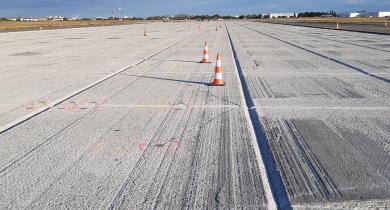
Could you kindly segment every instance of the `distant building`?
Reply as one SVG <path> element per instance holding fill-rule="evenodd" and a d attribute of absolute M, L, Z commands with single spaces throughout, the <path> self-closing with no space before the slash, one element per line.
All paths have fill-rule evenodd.
<path fill-rule="evenodd" d="M 63 21 L 64 19 L 64 17 L 60 16 L 50 16 L 46 19 L 53 21 Z"/>
<path fill-rule="evenodd" d="M 293 18 L 298 17 L 298 14 L 300 13 L 268 13 L 266 14 L 259 14 L 259 18 Z"/>
<path fill-rule="evenodd" d="M 358 17 L 378 17 L 382 18 L 386 17 L 390 17 L 390 12 L 372 12 L 362 11 L 358 11 L 356 12 L 349 12 L 347 15 L 347 17 L 353 18 Z"/>
<path fill-rule="evenodd" d="M 275 18 L 294 18 L 298 16 L 298 14 L 296 13 L 271 13 L 268 15 L 270 19 Z"/>
<path fill-rule="evenodd" d="M 40 21 L 43 19 L 33 18 L 19 18 L 21 19 L 16 19 L 17 22 L 17 20 L 21 21 L 34 22 Z"/>
<path fill-rule="evenodd" d="M 263 19 L 264 18 L 269 18 L 269 14 L 259 14 L 259 17 Z M 238 16 L 237 15 L 237 17 L 238 17 Z"/>
<path fill-rule="evenodd" d="M 173 20 L 169 17 L 164 17 L 163 20 L 163 22 L 169 22 Z"/>
<path fill-rule="evenodd" d="M 386 17 L 390 17 L 390 12 L 378 12 L 378 17 L 382 18 Z"/>
<path fill-rule="evenodd" d="M 360 13 L 358 12 L 350 12 L 348 15 L 348 17 L 352 18 L 359 17 Z"/>
<path fill-rule="evenodd" d="M 348 17 L 352 18 L 361 17 L 373 17 L 377 16 L 377 13 L 373 12 L 375 13 L 371 12 L 363 11 L 356 11 L 354 12 L 350 12 L 348 13 Z"/>

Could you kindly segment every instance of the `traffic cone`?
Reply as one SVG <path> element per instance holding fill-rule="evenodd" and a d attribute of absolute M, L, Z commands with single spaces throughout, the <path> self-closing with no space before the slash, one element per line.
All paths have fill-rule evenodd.
<path fill-rule="evenodd" d="M 339 24 L 337 21 L 336 25 L 336 29 L 340 29 Z"/>
<path fill-rule="evenodd" d="M 222 71 L 221 62 L 220 58 L 220 54 L 218 53 L 217 52 L 216 64 L 215 68 L 214 79 L 212 83 L 210 84 L 213 86 L 223 86 L 226 84 L 223 82 Z"/>
<path fill-rule="evenodd" d="M 211 63 L 209 60 L 208 49 L 207 42 L 205 42 L 205 44 L 203 54 L 203 58 L 201 62 L 202 63 Z"/>

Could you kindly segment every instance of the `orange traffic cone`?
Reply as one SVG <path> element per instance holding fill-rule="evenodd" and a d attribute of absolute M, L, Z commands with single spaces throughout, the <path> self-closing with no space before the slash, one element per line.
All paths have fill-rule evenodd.
<path fill-rule="evenodd" d="M 336 25 L 336 29 L 340 29 L 339 24 L 337 21 Z"/>
<path fill-rule="evenodd" d="M 214 79 L 212 83 L 210 84 L 213 86 L 223 86 L 226 84 L 223 82 L 222 71 L 221 62 L 220 58 L 220 54 L 218 53 L 217 52 L 216 64 L 215 68 Z"/>
<path fill-rule="evenodd" d="M 202 63 L 211 63 L 209 60 L 208 49 L 207 42 L 205 42 L 205 44 L 203 54 L 203 58 L 201 62 Z"/>

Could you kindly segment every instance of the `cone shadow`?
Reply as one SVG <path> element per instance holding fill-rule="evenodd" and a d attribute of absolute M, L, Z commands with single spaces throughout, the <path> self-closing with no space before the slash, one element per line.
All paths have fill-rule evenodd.
<path fill-rule="evenodd" d="M 181 60 L 175 59 L 166 60 L 160 59 L 150 59 L 148 60 L 162 61 L 179 62 L 194 63 L 200 63 L 196 61 Z"/>
<path fill-rule="evenodd" d="M 209 83 L 196 81 L 183 80 L 168 78 L 161 77 L 145 76 L 133 75 L 129 75 L 131 76 L 135 76 L 143 78 L 150 79 L 163 80 L 168 81 L 181 82 L 186 83 L 199 84 L 209 86 L 211 85 Z"/>

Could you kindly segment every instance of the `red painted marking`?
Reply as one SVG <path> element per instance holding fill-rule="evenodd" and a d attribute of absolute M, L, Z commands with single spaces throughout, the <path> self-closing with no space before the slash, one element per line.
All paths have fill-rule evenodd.
<path fill-rule="evenodd" d="M 141 143 L 142 144 L 138 144 L 139 149 L 140 151 L 144 151 L 145 149 L 145 144 Z"/>

